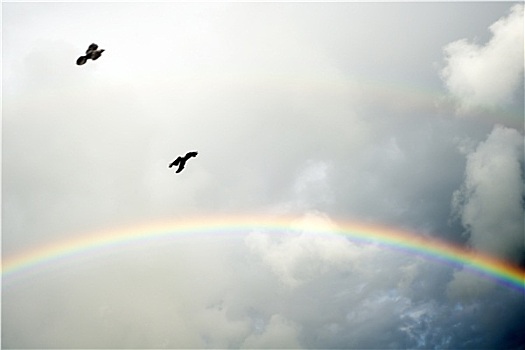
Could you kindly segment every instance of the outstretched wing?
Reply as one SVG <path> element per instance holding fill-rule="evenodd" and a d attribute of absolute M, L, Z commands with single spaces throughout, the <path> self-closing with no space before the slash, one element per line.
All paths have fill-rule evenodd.
<path fill-rule="evenodd" d="M 197 151 L 191 151 L 193 152 L 188 152 L 185 157 L 187 159 L 191 158 L 192 157 L 196 157 L 198 153 Z"/>
<path fill-rule="evenodd" d="M 88 54 L 98 49 L 98 45 L 94 43 L 90 44 L 86 52 L 86 54 Z"/>
<path fill-rule="evenodd" d="M 176 173 L 179 173 L 184 169 L 185 163 L 183 160 L 182 162 L 180 162 L 178 169 L 177 168 Z"/>
<path fill-rule="evenodd" d="M 103 51 L 105 51 L 104 49 L 100 49 L 100 50 L 93 51 L 91 54 L 91 59 L 93 60 L 97 60 L 101 55 Z"/>
<path fill-rule="evenodd" d="M 173 167 L 174 166 L 178 166 L 182 159 L 183 158 L 179 156 L 179 157 L 172 162 L 169 166 L 169 168 Z"/>

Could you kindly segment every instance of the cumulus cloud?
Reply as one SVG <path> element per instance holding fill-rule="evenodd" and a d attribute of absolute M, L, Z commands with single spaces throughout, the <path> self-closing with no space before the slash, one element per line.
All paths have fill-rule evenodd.
<path fill-rule="evenodd" d="M 496 126 L 485 142 L 480 143 L 475 151 L 467 156 L 467 163 L 465 173 L 465 180 L 462 188 L 455 192 L 453 198 L 453 207 L 460 216 L 462 224 L 467 229 L 470 236 L 469 240 L 473 247 L 503 258 L 517 259 L 524 246 L 523 241 L 523 181 L 522 173 L 523 151 L 523 136 L 514 129 Z"/>
<path fill-rule="evenodd" d="M 349 269 L 360 255 L 360 248 L 341 237 L 327 240 L 324 234 L 296 233 L 274 236 L 270 233 L 256 232 L 249 235 L 246 240 L 246 244 L 251 251 L 262 259 L 278 277 L 282 284 L 290 287 L 294 287 L 312 280 L 333 269 Z M 296 227 L 312 227 L 319 221 L 324 224 L 330 224 L 329 219 L 318 214 L 311 214 L 295 224 Z"/>
<path fill-rule="evenodd" d="M 446 65 L 441 73 L 446 86 L 450 92 L 458 101 L 459 112 L 467 112 L 479 107 L 492 107 L 510 102 L 523 80 L 524 60 L 523 4 L 519 4 L 512 7 L 509 15 L 498 20 L 489 27 L 493 37 L 484 45 L 469 42 L 466 38 L 448 44 L 444 49 L 446 57 Z"/>
<path fill-rule="evenodd" d="M 520 260 L 524 251 L 524 237 L 523 176 L 524 143 L 522 134 L 513 129 L 496 126 L 486 140 L 478 145 L 475 151 L 468 154 L 465 175 L 465 180 L 461 188 L 454 192 L 452 203 L 455 213 L 460 219 L 468 234 L 468 243 L 474 248 L 504 259 L 509 259 L 516 262 Z M 492 285 L 474 278 L 465 272 L 458 272 L 455 279 L 448 288 L 451 296 L 464 296 L 476 297 L 481 291 L 485 291 Z"/>
<path fill-rule="evenodd" d="M 463 182 L 460 188 L 453 193 L 452 200 L 453 215 L 465 230 L 464 237 L 468 245 L 477 250 L 518 263 L 523 259 L 524 246 L 523 169 L 524 150 L 523 135 L 515 129 L 523 130 L 519 125 L 513 129 L 496 124 L 484 142 L 479 142 L 480 136 L 458 138 L 457 143 L 459 151 L 466 156 L 466 165 Z M 522 97 L 517 96 L 517 91 L 523 88 L 524 58 L 523 16 L 524 8 L 522 4 L 512 6 L 508 15 L 501 18 L 490 26 L 491 38 L 484 46 L 463 39 L 450 43 L 444 49 L 447 64 L 441 72 L 441 76 L 451 94 L 456 100 L 458 114 L 474 113 L 485 108 L 505 108 Z M 479 299 L 493 289 L 494 285 L 475 277 L 464 271 L 455 271 L 453 279 L 447 287 L 448 297 L 460 300 L 472 300 Z M 522 125 L 523 106 L 519 106 L 517 114 Z"/>
<path fill-rule="evenodd" d="M 358 244 L 340 236 L 305 233 L 317 225 L 336 225 L 335 218 L 378 223 L 457 239 L 464 228 L 447 226 L 452 194 L 461 185 L 466 158 L 456 151 L 456 140 L 462 140 L 463 155 L 475 156 L 479 140 L 484 139 L 493 126 L 436 116 L 431 94 L 421 93 L 440 83 L 429 63 L 442 58 L 442 44 L 464 36 L 465 27 L 486 28 L 509 4 L 398 4 L 394 6 L 338 4 L 209 5 L 210 4 L 95 4 L 50 6 L 11 4 L 6 11 L 5 64 L 9 69 L 3 119 L 3 251 L 6 257 L 102 227 L 130 226 L 137 221 L 178 220 L 193 214 L 205 220 L 210 213 L 304 215 L 289 232 L 269 233 L 260 228 L 235 235 L 223 234 L 180 236 L 139 246 L 109 247 L 82 257 L 75 255 L 39 270 L 29 278 L 20 272 L 2 292 L 2 346 L 9 348 L 286 348 L 502 348 L 511 343 L 501 340 L 505 333 L 517 328 L 519 297 L 504 288 L 493 288 L 488 296 L 474 295 L 469 302 L 450 303 L 445 289 L 453 276 L 453 268 L 378 246 Z M 476 222 L 473 203 L 489 203 L 489 196 L 476 193 L 486 182 L 475 180 L 456 193 L 457 214 L 468 222 Z M 498 142 L 509 174 L 516 156 L 516 133 L 505 131 L 490 148 L 490 161 L 500 158 L 494 144 Z M 109 53 L 94 64 L 77 67 L 73 60 L 93 39 Z M 166 166 L 181 152 L 197 149 L 200 156 L 181 174 L 174 175 Z M 492 205 L 483 214 L 496 220 L 498 206 Z M 494 325 L 494 309 L 508 316 Z M 506 187 L 518 181 L 518 176 L 501 179 Z M 138 40 L 144 50 L 130 56 Z M 498 205 L 511 206 L 510 200 L 498 197 Z M 470 276 L 469 285 L 480 284 L 478 276 Z M 483 177 L 475 170 L 468 171 L 475 178 Z"/>

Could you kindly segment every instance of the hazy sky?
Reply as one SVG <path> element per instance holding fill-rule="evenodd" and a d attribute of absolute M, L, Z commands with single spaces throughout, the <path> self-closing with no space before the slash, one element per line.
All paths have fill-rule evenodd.
<path fill-rule="evenodd" d="M 287 216 L 317 220 L 371 223 L 449 240 L 524 266 L 524 9 L 522 3 L 278 3 L 3 3 L 2 8 L 2 257 L 10 257 L 41 246 L 109 228 L 129 227 L 138 224 L 226 215 Z M 523 348 L 525 344 L 525 303 L 523 294 L 458 269 L 393 251 L 357 246 L 350 240 L 285 233 L 280 238 L 260 230 L 231 235 L 198 235 L 141 247 L 113 248 L 88 257 L 73 256 L 66 261 L 2 283 L 2 348 L 469 348 Z M 93 41 L 106 50 L 100 59 L 78 66 L 74 63 Z M 167 166 L 174 158 L 194 149 L 199 152 L 179 175 Z"/>

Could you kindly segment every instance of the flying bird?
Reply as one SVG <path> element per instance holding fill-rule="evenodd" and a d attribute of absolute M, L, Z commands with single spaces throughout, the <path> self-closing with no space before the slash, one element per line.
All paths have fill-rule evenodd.
<path fill-rule="evenodd" d="M 178 166 L 178 169 L 176 170 L 176 174 L 177 173 L 181 172 L 184 168 L 185 164 L 190 158 L 195 157 L 197 156 L 198 152 L 194 151 L 190 152 L 188 152 L 184 157 L 180 156 L 172 162 L 169 166 L 170 169 L 173 166 Z"/>
<path fill-rule="evenodd" d="M 98 45 L 94 43 L 92 43 L 88 48 L 85 56 L 81 56 L 77 59 L 76 64 L 78 65 L 82 65 L 86 63 L 88 59 L 90 59 L 94 60 L 98 59 L 105 50 L 103 49 L 98 49 Z"/>

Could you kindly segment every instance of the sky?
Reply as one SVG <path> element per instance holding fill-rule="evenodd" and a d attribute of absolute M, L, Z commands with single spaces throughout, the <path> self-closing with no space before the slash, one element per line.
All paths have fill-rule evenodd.
<path fill-rule="evenodd" d="M 96 234 L 163 222 L 211 222 L 211 218 L 267 217 L 291 217 L 307 226 L 320 221 L 336 227 L 342 222 L 370 225 L 441 239 L 525 267 L 524 224 L 524 3 L 501 2 L 253 3 L 174 2 L 132 3 L 2 2 L 2 259 L 6 260 L 47 246 Z M 2 276 L 1 330 L 2 348 L 142 348 L 239 348 L 454 349 L 525 348 L 525 294 L 474 274 L 468 270 L 379 246 L 362 244 L 334 234 L 317 235 L 294 231 L 270 232 L 264 227 L 248 227 L 238 232 L 193 233 L 170 239 L 158 237 L 144 242 L 105 246 Z M 92 42 L 105 50 L 100 58 L 80 66 L 74 64 Z M 188 151 L 199 151 L 178 175 L 167 164 Z"/>

